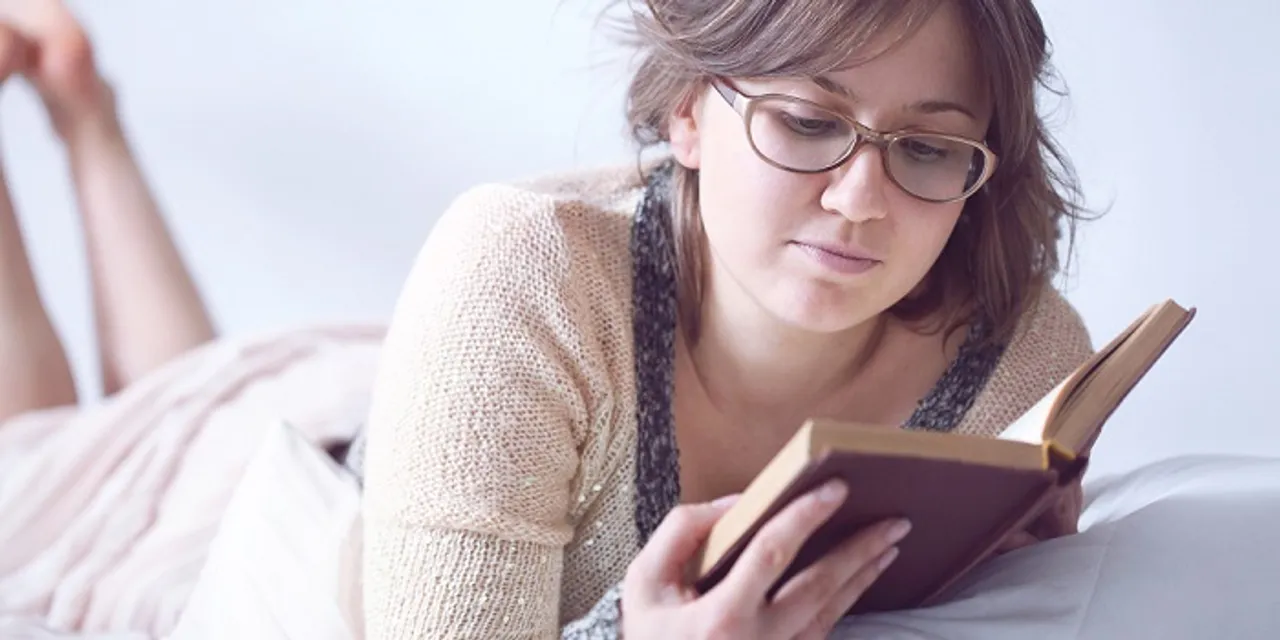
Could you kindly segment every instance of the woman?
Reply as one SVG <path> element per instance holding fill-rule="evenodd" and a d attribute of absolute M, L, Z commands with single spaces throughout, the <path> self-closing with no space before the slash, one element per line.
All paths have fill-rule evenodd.
<path fill-rule="evenodd" d="M 508 186 L 482 186 L 462 195 L 447 211 L 420 252 L 386 339 L 369 422 L 365 478 L 365 597 L 368 637 L 823 637 L 889 563 L 911 523 L 886 522 L 863 531 L 766 601 L 764 593 L 802 541 L 844 497 L 838 484 L 797 502 L 768 523 L 725 581 L 703 597 L 691 593 L 680 571 L 719 515 L 806 418 L 818 416 L 992 436 L 1031 405 L 1091 353 L 1090 340 L 1078 316 L 1049 283 L 1059 267 L 1059 227 L 1073 225 L 1072 184 L 1035 110 L 1035 89 L 1047 66 L 1045 33 L 1031 0 L 793 0 L 789 2 L 653 0 L 634 19 L 642 56 L 628 93 L 628 122 L 641 146 L 661 146 L 666 156 L 638 167 L 588 172 Z M 1080 505 L 1077 485 L 1054 512 L 1005 547 L 1073 532 Z"/>

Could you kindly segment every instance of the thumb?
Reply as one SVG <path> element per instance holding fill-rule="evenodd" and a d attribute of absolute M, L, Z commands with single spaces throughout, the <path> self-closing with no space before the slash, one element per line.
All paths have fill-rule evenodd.
<path fill-rule="evenodd" d="M 680 505 L 668 513 L 632 563 L 627 578 L 627 592 L 645 600 L 656 599 L 670 586 L 679 584 L 683 580 L 685 568 L 710 533 L 713 526 L 736 501 L 739 496 L 735 494 L 707 503 Z"/>

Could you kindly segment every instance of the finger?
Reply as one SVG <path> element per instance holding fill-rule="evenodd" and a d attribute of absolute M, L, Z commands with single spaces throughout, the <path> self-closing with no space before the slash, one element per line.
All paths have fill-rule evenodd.
<path fill-rule="evenodd" d="M 832 480 L 792 501 L 761 527 L 727 575 L 713 590 L 717 596 L 726 598 L 731 602 L 764 604 L 765 595 L 794 559 L 797 553 L 811 534 L 835 512 L 847 494 L 847 487 L 840 480 Z"/>
<path fill-rule="evenodd" d="M 654 602 L 673 586 L 681 586 L 685 567 L 706 539 L 715 523 L 736 500 L 735 494 L 709 503 L 679 505 L 668 513 L 630 565 L 625 581 L 624 591 L 630 596 L 645 602 Z"/>
<path fill-rule="evenodd" d="M 770 606 L 771 614 L 777 616 L 776 624 L 789 633 L 802 629 L 811 623 L 819 613 L 834 603 L 839 613 L 846 610 L 854 603 L 841 600 L 849 591 L 849 584 L 870 571 L 873 578 L 879 575 L 878 565 L 889 551 L 909 533 L 910 522 L 900 519 L 891 519 L 863 529 L 787 582 L 778 592 Z"/>
<path fill-rule="evenodd" d="M 799 637 L 817 640 L 827 638 L 836 625 L 898 557 L 898 547 L 890 546 L 848 580 L 833 597 L 827 599 L 823 608 L 815 615 L 808 619 L 808 626 Z"/>

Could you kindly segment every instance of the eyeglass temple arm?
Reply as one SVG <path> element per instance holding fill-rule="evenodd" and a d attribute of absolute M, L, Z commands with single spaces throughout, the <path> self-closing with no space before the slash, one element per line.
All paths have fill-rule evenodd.
<path fill-rule="evenodd" d="M 737 99 L 743 95 L 731 87 L 722 79 L 718 77 L 713 77 L 710 82 L 712 86 L 730 106 L 730 107 L 741 114 L 744 110 L 738 103 Z"/>

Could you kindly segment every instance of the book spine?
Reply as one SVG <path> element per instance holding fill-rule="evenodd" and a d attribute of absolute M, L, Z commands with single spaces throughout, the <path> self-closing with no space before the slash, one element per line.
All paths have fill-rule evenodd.
<path fill-rule="evenodd" d="M 1055 471 L 1057 478 L 1057 485 L 1061 487 L 1071 484 L 1084 474 L 1089 464 L 1089 453 L 1077 453 L 1066 449 L 1055 443 L 1051 442 L 1045 444 L 1045 458 L 1048 466 Z M 1083 451 L 1090 451 L 1086 447 Z"/>

